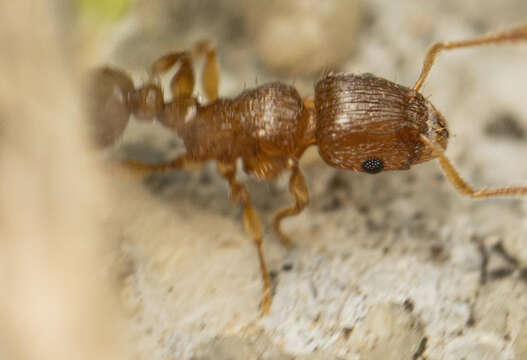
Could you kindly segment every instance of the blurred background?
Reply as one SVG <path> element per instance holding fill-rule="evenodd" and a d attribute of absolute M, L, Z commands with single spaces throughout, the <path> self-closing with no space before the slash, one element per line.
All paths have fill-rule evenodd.
<path fill-rule="evenodd" d="M 101 152 L 89 148 L 82 112 L 82 85 L 88 70 L 106 64 L 128 71 L 138 85 L 147 79 L 147 67 L 162 54 L 190 48 L 195 42 L 206 38 L 217 45 L 220 73 L 220 96 L 234 97 L 243 90 L 272 80 L 294 85 L 303 96 L 313 95 L 313 84 L 327 72 L 370 72 L 409 87 L 416 81 L 427 47 L 436 41 L 461 39 L 526 23 L 527 5 L 524 1 L 434 1 L 326 0 L 251 1 L 227 0 L 115 0 L 39 1 L 0 5 L 0 75 L 0 117 L 2 190 L 0 280 L 5 284 L 0 303 L 0 317 L 5 325 L 0 332 L 0 356 L 7 358 L 69 358 L 80 352 L 87 358 L 224 359 L 516 359 L 527 358 L 526 199 L 495 199 L 479 201 L 464 198 L 445 180 L 436 162 L 413 167 L 410 171 L 365 175 L 331 169 L 320 160 L 315 147 L 304 156 L 301 164 L 307 178 L 311 203 L 301 215 L 287 220 L 283 227 L 297 245 L 291 251 L 283 248 L 271 230 L 272 213 L 290 202 L 287 175 L 271 183 L 260 183 L 241 174 L 240 179 L 247 183 L 265 229 L 264 250 L 271 274 L 274 300 L 270 315 L 259 319 L 260 277 L 255 250 L 242 225 L 240 210 L 229 201 L 227 187 L 211 163 L 199 171 L 158 174 L 142 181 L 112 172 L 106 165 L 117 158 L 129 157 L 151 162 L 169 159 L 185 150 L 177 137 L 159 125 L 131 122 L 116 146 Z M 474 187 L 527 183 L 527 165 L 522 156 L 527 150 L 526 43 L 441 53 L 422 91 L 450 122 L 451 138 L 447 154 Z"/>

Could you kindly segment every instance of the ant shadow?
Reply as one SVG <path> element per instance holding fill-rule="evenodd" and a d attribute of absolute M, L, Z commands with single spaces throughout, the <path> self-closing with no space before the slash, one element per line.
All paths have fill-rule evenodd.
<path fill-rule="evenodd" d="M 228 183 L 216 172 L 214 160 L 203 164 L 203 168 L 190 171 L 176 169 L 166 172 L 159 172 L 146 177 L 143 181 L 150 193 L 174 209 L 184 207 L 191 211 L 196 211 L 218 215 L 228 218 L 236 218 L 241 222 L 242 209 L 231 202 L 229 198 Z M 280 180 L 272 182 L 263 182 L 239 172 L 241 182 L 247 185 L 251 196 L 251 200 L 255 207 L 261 215 L 266 228 L 270 227 L 270 219 L 275 211 L 291 201 L 286 186 L 279 186 Z M 124 158 L 131 158 L 150 163 L 154 163 L 167 160 L 167 153 L 181 149 L 179 142 L 175 141 L 169 144 L 169 149 L 162 150 L 144 142 L 120 145 L 119 152 Z"/>

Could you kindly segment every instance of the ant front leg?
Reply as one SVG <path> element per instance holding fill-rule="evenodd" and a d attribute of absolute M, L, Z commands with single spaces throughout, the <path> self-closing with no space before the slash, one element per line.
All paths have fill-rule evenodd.
<path fill-rule="evenodd" d="M 438 54 L 443 50 L 448 50 L 493 44 L 500 44 L 514 41 L 527 40 L 527 26 L 523 25 L 506 31 L 493 33 L 475 37 L 470 39 L 458 41 L 439 42 L 432 45 L 429 49 L 426 55 L 420 75 L 413 88 L 414 90 L 419 91 L 429 73 Z"/>
<path fill-rule="evenodd" d="M 230 189 L 230 197 L 233 202 L 239 204 L 243 207 L 244 226 L 246 230 L 251 236 L 256 247 L 262 276 L 263 286 L 263 297 L 261 307 L 261 314 L 264 315 L 268 313 L 272 302 L 271 296 L 270 283 L 268 272 L 263 253 L 262 246 L 263 239 L 262 228 L 258 213 L 254 209 L 250 203 L 250 196 L 246 186 L 236 181 L 236 167 L 235 163 L 217 163 L 217 172 L 228 181 Z"/>
<path fill-rule="evenodd" d="M 503 196 L 527 195 L 527 187 L 504 187 L 489 189 L 474 189 L 465 181 L 461 177 L 458 172 L 444 153 L 443 149 L 437 144 L 431 141 L 426 136 L 421 135 L 422 142 L 431 149 L 433 153 L 439 160 L 444 172 L 448 179 L 456 188 L 461 194 L 476 198 L 485 198 Z"/>
<path fill-rule="evenodd" d="M 295 202 L 292 207 L 285 208 L 276 213 L 274 220 L 274 229 L 283 244 L 288 247 L 291 247 L 292 243 L 290 238 L 284 234 L 280 227 L 281 221 L 285 218 L 299 214 L 309 202 L 309 195 L 305 179 L 296 161 L 292 167 L 292 171 L 289 183 L 289 192 L 293 195 Z"/>

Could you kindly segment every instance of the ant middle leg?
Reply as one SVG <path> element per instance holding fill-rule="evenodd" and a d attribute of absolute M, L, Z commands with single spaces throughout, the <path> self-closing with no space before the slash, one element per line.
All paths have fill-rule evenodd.
<path fill-rule="evenodd" d="M 297 163 L 293 166 L 289 184 L 289 192 L 293 195 L 295 202 L 293 206 L 282 209 L 275 214 L 274 221 L 274 229 L 283 244 L 288 247 L 291 247 L 292 243 L 291 239 L 286 235 L 285 235 L 281 229 L 281 223 L 284 218 L 299 214 L 309 202 L 309 195 L 305 179 Z"/>
<path fill-rule="evenodd" d="M 431 141 L 425 136 L 421 134 L 421 139 L 425 145 L 429 147 L 440 162 L 442 168 L 449 181 L 453 184 L 460 193 L 475 198 L 485 198 L 503 196 L 527 195 L 527 186 L 523 187 L 519 186 L 501 187 L 489 189 L 475 189 L 464 180 L 461 177 L 458 172 L 444 153 L 443 149 L 437 144 Z"/>
<path fill-rule="evenodd" d="M 413 88 L 414 90 L 419 91 L 429 73 L 438 54 L 443 50 L 448 50 L 492 44 L 500 44 L 514 41 L 527 40 L 527 26 L 524 25 L 500 32 L 496 32 L 459 41 L 438 42 L 434 44 L 429 48 L 425 57 L 422 69 L 420 75 Z"/>
<path fill-rule="evenodd" d="M 269 276 L 262 249 L 263 236 L 261 223 L 257 212 L 250 203 L 250 196 L 246 186 L 236 181 L 236 167 L 235 163 L 223 163 L 217 162 L 217 172 L 228 181 L 230 189 L 230 197 L 233 202 L 239 204 L 243 207 L 243 212 L 244 226 L 246 230 L 252 238 L 257 251 L 263 283 L 263 296 L 261 306 L 261 316 L 268 313 L 272 302 Z"/>

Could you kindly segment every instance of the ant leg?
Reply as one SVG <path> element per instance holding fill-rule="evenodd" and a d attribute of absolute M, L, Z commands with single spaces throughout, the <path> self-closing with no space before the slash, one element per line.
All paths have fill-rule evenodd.
<path fill-rule="evenodd" d="M 440 162 L 442 168 L 449 181 L 453 184 L 460 193 L 475 198 L 485 198 L 503 196 L 527 195 L 527 187 L 505 187 L 489 189 L 473 189 L 472 186 L 462 179 L 458 172 L 444 153 L 443 149 L 437 144 L 432 142 L 422 134 L 421 139 L 433 152 Z"/>
<path fill-rule="evenodd" d="M 178 52 L 166 54 L 155 60 L 150 69 L 151 77 L 155 77 L 163 74 L 169 71 L 175 64 L 179 63 L 180 67 L 171 79 L 170 87 L 173 98 L 176 98 L 182 96 L 191 97 L 193 92 L 195 81 L 194 72 L 192 66 L 191 54 L 185 51 L 183 52 Z"/>
<path fill-rule="evenodd" d="M 305 107 L 306 107 L 313 110 L 313 111 L 315 110 L 314 97 L 315 96 L 305 96 L 307 97 L 302 98 Z"/>
<path fill-rule="evenodd" d="M 271 298 L 270 281 L 263 253 L 262 246 L 263 239 L 261 222 L 260 222 L 258 214 L 250 204 L 250 196 L 246 186 L 236 181 L 236 167 L 234 163 L 217 163 L 217 172 L 228 181 L 230 188 L 230 197 L 233 202 L 243 206 L 244 227 L 252 238 L 256 247 L 263 281 L 263 295 L 261 309 L 261 314 L 264 315 L 268 313 L 271 305 Z"/>
<path fill-rule="evenodd" d="M 293 207 L 285 208 L 276 213 L 274 220 L 274 229 L 283 244 L 289 248 L 292 244 L 291 239 L 283 233 L 280 227 L 281 222 L 284 218 L 299 214 L 309 202 L 309 195 L 305 179 L 297 164 L 296 163 L 292 169 L 289 185 L 289 189 L 295 200 Z"/>
<path fill-rule="evenodd" d="M 204 56 L 205 60 L 202 72 L 202 86 L 208 99 L 212 101 L 216 100 L 218 96 L 219 72 L 215 47 L 208 41 L 199 41 L 193 48 L 191 52 L 177 52 L 167 54 L 159 58 L 152 64 L 150 72 L 152 77 L 158 76 L 169 71 L 175 64 L 179 63 L 180 67 L 171 80 L 170 86 L 173 98 L 184 96 L 192 96 L 195 83 L 195 78 L 192 66 L 192 56 Z"/>
<path fill-rule="evenodd" d="M 437 42 L 430 47 L 427 52 L 420 75 L 413 88 L 414 90 L 418 91 L 422 85 L 430 71 L 436 57 L 441 50 L 449 50 L 459 48 L 464 48 L 492 44 L 500 44 L 508 42 L 523 40 L 527 40 L 527 26 L 524 25 L 501 32 L 492 33 L 464 40 L 459 41 Z"/>
<path fill-rule="evenodd" d="M 193 54 L 197 56 L 204 56 L 205 60 L 202 72 L 202 87 L 209 101 L 215 101 L 218 97 L 219 73 L 216 53 L 216 49 L 208 40 L 204 40 L 197 43 L 196 44 L 193 49 Z"/>
<path fill-rule="evenodd" d="M 169 171 L 175 169 L 183 169 L 187 168 L 191 164 L 196 162 L 191 160 L 187 154 L 183 154 L 170 161 L 161 163 L 153 164 L 146 163 L 132 159 L 128 159 L 122 160 L 118 163 L 119 167 L 139 176 L 148 176 L 156 172 Z"/>

